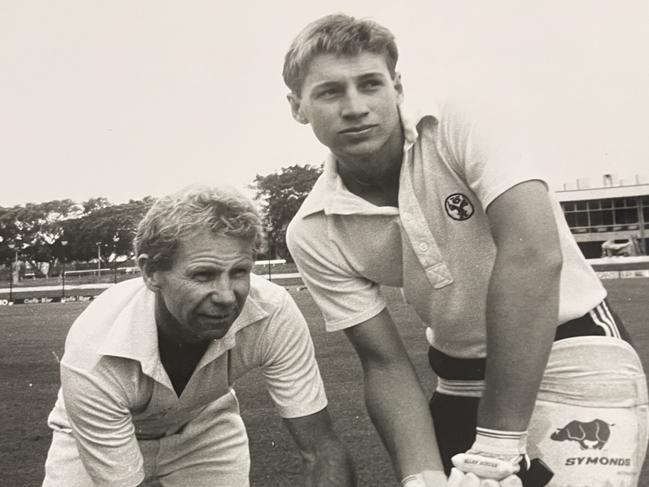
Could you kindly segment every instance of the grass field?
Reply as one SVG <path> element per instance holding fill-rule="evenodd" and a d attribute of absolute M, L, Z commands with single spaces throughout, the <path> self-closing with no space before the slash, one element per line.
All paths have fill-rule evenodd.
<path fill-rule="evenodd" d="M 40 485 L 43 475 L 43 465 L 50 439 L 46 418 L 54 402 L 59 385 L 57 359 L 61 356 L 66 332 L 74 319 L 88 303 L 69 303 L 0 307 L 0 395 L 0 486 L 27 487 Z M 307 292 L 294 290 L 293 294 L 310 324 L 323 377 L 326 385 L 336 429 L 353 455 L 362 486 L 380 487 L 397 485 L 386 454 L 365 412 L 362 394 L 362 376 L 358 360 L 342 333 L 325 334 L 321 316 Z M 299 485 L 300 460 L 291 439 L 274 411 L 259 374 L 253 373 L 238 382 L 236 387 L 249 433 L 252 459 L 252 487 L 289 487 Z M 623 318 L 633 337 L 646 370 L 649 366 L 649 279 L 605 280 L 612 304 Z M 432 391 L 434 378 L 427 366 L 426 348 L 416 316 L 401 303 L 399 292 L 386 288 L 390 308 L 426 390 Z M 641 487 L 649 486 L 649 466 L 645 465 Z"/>

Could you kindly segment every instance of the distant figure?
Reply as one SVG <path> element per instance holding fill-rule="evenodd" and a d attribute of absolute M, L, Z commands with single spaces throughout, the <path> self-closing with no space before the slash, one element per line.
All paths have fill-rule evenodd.
<path fill-rule="evenodd" d="M 57 401 L 47 421 L 54 433 L 45 466 L 44 487 L 138 486 L 175 487 L 248 487 L 250 457 L 247 437 L 232 384 L 251 369 L 260 368 L 272 400 L 303 456 L 305 485 L 316 487 L 349 487 L 355 485 L 351 462 L 333 431 L 324 390 L 307 325 L 288 291 L 251 273 L 262 224 L 251 202 L 238 193 L 215 188 L 193 187 L 158 200 L 140 222 L 135 239 L 135 254 L 143 277 L 118 283 L 90 304 L 70 328 L 61 362 L 61 385 Z"/>
<path fill-rule="evenodd" d="M 24 275 L 24 263 L 21 262 L 23 261 L 15 261 L 12 266 L 11 269 L 11 278 L 13 283 L 19 283 Z M 22 266 L 22 271 L 21 269 Z"/>
<path fill-rule="evenodd" d="M 608 240 L 603 243 L 601 247 L 602 249 L 602 257 L 625 256 L 633 256 L 642 255 L 639 240 L 638 238 L 632 235 L 626 240 L 620 239 L 612 240 Z"/>

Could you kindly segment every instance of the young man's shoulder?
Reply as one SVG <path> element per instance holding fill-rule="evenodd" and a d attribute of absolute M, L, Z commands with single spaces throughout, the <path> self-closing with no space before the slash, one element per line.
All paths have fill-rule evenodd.
<path fill-rule="evenodd" d="M 328 175 L 323 173 L 318 178 L 292 220 L 292 222 L 299 221 L 316 214 L 323 213 L 325 208 L 327 199 L 329 196 L 330 189 L 326 179 Z"/>
<path fill-rule="evenodd" d="M 297 244 L 315 239 L 322 239 L 323 232 L 325 231 L 327 226 L 325 210 L 326 200 L 327 195 L 323 175 L 321 175 L 308 195 L 300 208 L 289 224 L 286 231 L 286 240 L 289 248 L 292 252 L 291 246 Z"/>

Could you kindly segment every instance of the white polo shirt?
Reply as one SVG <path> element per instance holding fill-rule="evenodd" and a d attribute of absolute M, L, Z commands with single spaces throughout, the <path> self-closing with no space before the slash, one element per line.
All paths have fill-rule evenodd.
<path fill-rule="evenodd" d="M 405 139 L 399 189 L 399 207 L 377 207 L 347 190 L 337 172 L 336 161 L 331 153 L 325 161 L 323 173 L 288 228 L 287 243 L 303 278 L 324 316 L 328 331 L 339 330 L 360 324 L 386 307 L 379 285 L 399 286 L 420 317 L 433 331 L 430 344 L 453 357 L 486 357 L 486 306 L 488 285 L 495 258 L 495 245 L 484 210 L 495 198 L 510 188 L 524 181 L 545 179 L 535 166 L 527 150 L 526 138 L 474 111 L 469 117 L 455 105 L 448 103 L 415 118 L 400 110 Z M 566 223 L 559 203 L 553 202 L 564 262 L 561 277 L 559 323 L 565 322 L 585 314 L 603 299 L 606 293 L 595 273 L 583 257 Z"/>
<path fill-rule="evenodd" d="M 251 369 L 259 367 L 262 371 L 271 397 L 283 418 L 302 417 L 322 410 L 327 403 L 308 328 L 299 310 L 286 290 L 252 274 L 250 292 L 240 315 L 224 337 L 211 342 L 179 398 L 160 360 L 154 310 L 154 294 L 146 288 L 141 278 L 125 281 L 106 291 L 81 314 L 69 331 L 61 364 L 61 387 L 56 404 L 47 421 L 54 430 L 73 431 L 80 457 L 94 481 L 139 478 L 143 476 L 142 457 L 137 441 L 161 438 L 177 433 L 212 403 L 230 392 L 233 382 Z"/>

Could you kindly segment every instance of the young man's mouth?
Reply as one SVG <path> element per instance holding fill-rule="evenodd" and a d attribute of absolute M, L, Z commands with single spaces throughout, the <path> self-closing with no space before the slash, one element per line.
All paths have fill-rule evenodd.
<path fill-rule="evenodd" d="M 372 130 L 377 125 L 360 125 L 341 130 L 339 133 L 345 135 L 360 135 L 365 134 Z"/>

